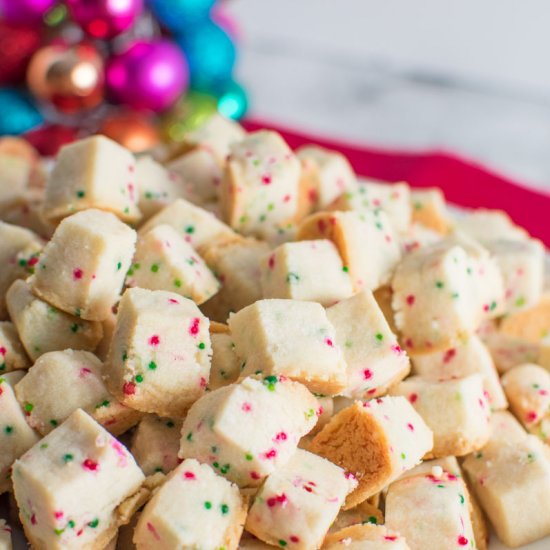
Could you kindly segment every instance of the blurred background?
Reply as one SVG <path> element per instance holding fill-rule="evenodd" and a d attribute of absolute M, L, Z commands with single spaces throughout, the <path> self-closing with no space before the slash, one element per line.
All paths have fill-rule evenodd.
<path fill-rule="evenodd" d="M 444 148 L 483 162 L 493 168 L 534 186 L 550 189 L 550 34 L 548 30 L 550 4 L 544 0 L 483 0 L 421 0 L 414 2 L 407 0 L 231 0 L 226 7 L 241 27 L 241 43 L 237 74 L 250 92 L 250 116 L 328 136 L 374 145 L 418 150 Z"/>

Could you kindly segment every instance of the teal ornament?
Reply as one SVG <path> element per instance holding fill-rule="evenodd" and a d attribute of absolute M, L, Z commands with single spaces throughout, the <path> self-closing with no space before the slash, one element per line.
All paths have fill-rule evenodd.
<path fill-rule="evenodd" d="M 184 32 L 195 25 L 199 22 L 208 18 L 210 10 L 217 0 L 148 0 L 148 5 L 153 13 L 164 26 L 173 32 Z"/>
<path fill-rule="evenodd" d="M 224 116 L 236 120 L 240 120 L 246 113 L 248 109 L 248 97 L 246 92 L 242 86 L 233 80 L 218 97 L 218 111 Z"/>
<path fill-rule="evenodd" d="M 230 81 L 236 59 L 236 49 L 234 43 L 225 31 L 210 20 L 206 20 L 189 31 L 177 37 L 176 40 L 184 52 L 189 66 L 191 89 L 205 93 L 211 93 L 228 85 Z"/>
<path fill-rule="evenodd" d="M 28 95 L 22 91 L 12 88 L 0 88 L 0 135 L 18 135 L 32 129 L 41 124 L 44 120 L 42 116 Z"/>

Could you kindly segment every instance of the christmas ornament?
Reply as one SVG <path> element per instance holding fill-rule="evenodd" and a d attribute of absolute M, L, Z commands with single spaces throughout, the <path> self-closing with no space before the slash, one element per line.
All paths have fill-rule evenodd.
<path fill-rule="evenodd" d="M 62 146 L 72 142 L 79 138 L 79 132 L 77 128 L 60 125 L 45 125 L 24 134 L 25 139 L 38 150 L 41 155 L 46 156 L 55 156 Z"/>
<path fill-rule="evenodd" d="M 11 24 L 32 26 L 41 24 L 46 13 L 53 7 L 57 0 L 0 0 L 0 13 L 5 21 Z"/>
<path fill-rule="evenodd" d="M 174 44 L 167 40 L 162 39 L 153 41 L 139 40 L 132 43 L 125 51 L 111 59 L 108 65 L 106 74 L 108 90 L 111 96 L 115 101 L 136 109 L 147 109 L 158 112 L 170 107 L 185 90 L 188 82 L 187 66 L 183 54 Z"/>
<path fill-rule="evenodd" d="M 248 106 L 248 97 L 243 87 L 236 82 L 232 81 L 226 88 L 224 92 L 219 97 L 217 106 L 219 113 L 228 118 L 239 120 L 246 113 Z"/>
<path fill-rule="evenodd" d="M 106 117 L 97 132 L 102 134 L 116 141 L 133 152 L 138 153 L 151 149 L 159 143 L 160 139 L 160 135 L 159 131 L 152 122 L 151 118 L 142 113 L 127 111 L 128 112 L 116 113 L 111 114 Z"/>
<path fill-rule="evenodd" d="M 101 39 L 110 39 L 120 34 L 130 28 L 140 16 L 143 10 L 143 0 L 65 0 L 71 17 L 87 34 L 94 38 Z"/>
<path fill-rule="evenodd" d="M 230 81 L 236 58 L 236 48 L 226 32 L 210 20 L 208 20 L 187 33 L 177 38 L 178 43 L 185 53 L 189 67 L 191 86 L 194 90 L 205 91 L 210 91 L 221 87 Z"/>
<path fill-rule="evenodd" d="M 216 0 L 149 0 L 148 5 L 159 20 L 164 26 L 174 32 L 188 31 L 191 27 L 198 24 L 203 20 L 207 18 L 210 10 L 214 4 Z"/>
<path fill-rule="evenodd" d="M 27 66 L 32 55 L 39 48 L 41 41 L 41 35 L 39 29 L 17 26 L 0 21 L 0 84 L 18 84 L 24 80 Z"/>
<path fill-rule="evenodd" d="M 29 88 L 34 95 L 42 100 L 50 102 L 60 111 L 66 113 L 77 113 L 97 106 L 104 100 L 104 84 L 103 61 L 95 46 L 89 43 L 82 43 L 74 46 L 69 46 L 65 44 L 58 44 L 41 48 L 32 58 L 27 71 L 27 81 Z"/>
<path fill-rule="evenodd" d="M 0 135 L 17 135 L 37 126 L 43 122 L 43 117 L 27 94 L 19 90 L 11 88 L 0 88 Z"/>

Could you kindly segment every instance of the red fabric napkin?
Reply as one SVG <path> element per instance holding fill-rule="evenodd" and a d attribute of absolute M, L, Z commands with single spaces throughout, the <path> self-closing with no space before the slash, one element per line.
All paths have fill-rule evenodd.
<path fill-rule="evenodd" d="M 535 191 L 524 187 L 519 183 L 493 172 L 477 163 L 446 152 L 434 151 L 423 153 L 410 153 L 399 151 L 392 151 L 343 143 L 320 137 L 305 134 L 256 120 L 246 120 L 243 125 L 250 131 L 266 128 L 272 128 L 280 133 L 293 149 L 307 143 L 315 143 L 327 148 L 339 151 L 347 157 L 358 175 L 390 182 L 404 180 L 414 187 L 440 187 L 450 202 L 463 207 L 483 207 L 505 210 L 515 222 L 525 228 L 531 235 L 540 239 L 550 248 L 550 194 Z"/>

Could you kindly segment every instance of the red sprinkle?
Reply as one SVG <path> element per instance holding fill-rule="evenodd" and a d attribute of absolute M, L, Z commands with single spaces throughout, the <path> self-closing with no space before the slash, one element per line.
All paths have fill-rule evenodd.
<path fill-rule="evenodd" d="M 123 393 L 126 395 L 134 395 L 136 392 L 136 384 L 132 382 L 125 382 L 123 386 Z"/>
<path fill-rule="evenodd" d="M 269 257 L 268 262 L 268 267 L 271 269 L 273 269 L 275 265 L 275 257 L 273 254 Z"/>
<path fill-rule="evenodd" d="M 250 403 L 246 402 L 242 404 L 242 407 L 241 407 L 244 412 L 250 412 L 252 409 L 252 407 Z"/>
<path fill-rule="evenodd" d="M 260 479 L 260 475 L 257 472 L 253 471 L 250 473 L 251 478 L 255 480 L 259 480 Z"/>
<path fill-rule="evenodd" d="M 333 341 L 331 339 L 327 337 L 325 340 L 325 343 L 330 347 L 334 347 Z"/>
<path fill-rule="evenodd" d="M 299 537 L 298 537 L 295 535 L 291 535 L 290 537 L 290 541 L 294 543 L 298 543 L 300 541 Z"/>
<path fill-rule="evenodd" d="M 189 332 L 192 336 L 196 336 L 199 332 L 200 319 L 198 318 L 193 318 L 190 325 Z"/>
<path fill-rule="evenodd" d="M 160 339 L 158 335 L 154 335 L 149 338 L 149 345 L 154 346 L 158 346 L 160 342 Z"/>
<path fill-rule="evenodd" d="M 55 511 L 54 513 L 54 517 L 57 519 L 61 519 L 64 515 L 63 511 Z"/>
<path fill-rule="evenodd" d="M 409 295 L 406 297 L 406 301 L 407 305 L 412 306 L 415 302 L 415 296 L 413 295 Z"/>
<path fill-rule="evenodd" d="M 88 458 L 83 461 L 82 465 L 84 469 L 91 471 L 98 471 L 99 467 L 98 463 Z"/>
<path fill-rule="evenodd" d="M 318 225 L 318 230 L 322 233 L 324 233 L 326 228 L 326 224 L 324 220 L 320 219 L 322 220 L 318 220 L 317 227 Z"/>
<path fill-rule="evenodd" d="M 149 522 L 147 522 L 147 529 L 152 533 L 156 540 L 160 540 L 160 537 L 154 526 Z"/>
<path fill-rule="evenodd" d="M 456 355 L 456 349 L 453 348 L 446 351 L 443 358 L 443 362 L 446 363 L 450 362 Z"/>
<path fill-rule="evenodd" d="M 83 273 L 82 269 L 78 268 L 75 268 L 73 271 L 73 278 L 77 280 L 81 279 L 83 277 Z"/>
<path fill-rule="evenodd" d="M 276 457 L 277 456 L 277 452 L 275 449 L 271 449 L 263 455 L 266 457 L 264 458 L 268 459 L 272 459 Z"/>
<path fill-rule="evenodd" d="M 468 539 L 462 535 L 460 535 L 457 540 L 457 541 L 460 546 L 464 546 L 468 545 Z"/>
<path fill-rule="evenodd" d="M 363 377 L 366 381 L 367 380 L 371 379 L 373 375 L 371 370 L 367 369 L 366 369 L 364 370 L 363 371 Z"/>
<path fill-rule="evenodd" d="M 168 301 L 170 304 L 179 304 L 179 301 L 175 299 L 171 298 L 169 298 Z"/>
<path fill-rule="evenodd" d="M 388 535 L 384 536 L 384 539 L 389 541 L 393 541 L 397 540 L 397 536 L 393 535 Z"/>
<path fill-rule="evenodd" d="M 82 378 L 86 377 L 86 376 L 92 372 L 89 368 L 84 367 L 80 369 L 80 374 L 78 375 Z"/>
<path fill-rule="evenodd" d="M 36 525 L 37 523 L 36 515 L 34 514 L 33 513 L 30 519 L 32 525 Z"/>
<path fill-rule="evenodd" d="M 183 475 L 185 479 L 194 480 L 196 479 L 196 477 L 194 473 L 189 471 L 185 471 Z"/>
<path fill-rule="evenodd" d="M 399 345 L 395 344 L 391 346 L 391 350 L 395 353 L 399 355 L 403 353 L 403 351 Z"/>
<path fill-rule="evenodd" d="M 31 267 L 37 264 L 38 263 L 38 259 L 35 255 L 28 260 L 27 265 Z"/>
<path fill-rule="evenodd" d="M 409 396 L 409 400 L 411 403 L 415 403 L 417 401 L 418 397 L 419 396 L 415 393 L 411 393 Z"/>
<path fill-rule="evenodd" d="M 271 183 L 272 179 L 271 180 L 271 175 L 267 174 L 264 174 L 261 179 L 263 185 L 268 185 Z"/>
<path fill-rule="evenodd" d="M 0 346 L 0 355 L 5 356 L 7 352 L 6 348 L 2 346 L 1 348 Z"/>
<path fill-rule="evenodd" d="M 414 431 L 414 426 L 410 423 L 408 423 L 407 426 L 410 431 Z"/>
<path fill-rule="evenodd" d="M 526 415 L 526 420 L 529 422 L 533 422 L 537 420 L 538 416 L 536 412 L 534 411 L 529 411 Z"/>
<path fill-rule="evenodd" d="M 281 495 L 276 495 L 267 499 L 267 505 L 272 508 L 278 504 L 282 505 L 286 503 L 288 499 L 284 493 L 279 494 Z"/>
<path fill-rule="evenodd" d="M 283 441 L 287 440 L 287 434 L 284 432 L 280 432 L 276 435 L 275 440 L 278 441 Z"/>

